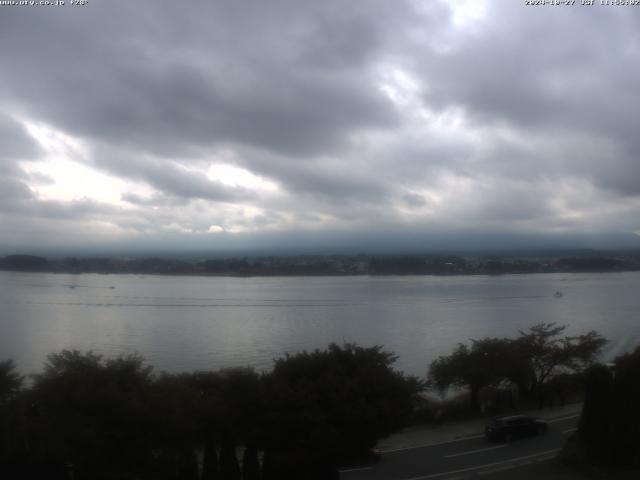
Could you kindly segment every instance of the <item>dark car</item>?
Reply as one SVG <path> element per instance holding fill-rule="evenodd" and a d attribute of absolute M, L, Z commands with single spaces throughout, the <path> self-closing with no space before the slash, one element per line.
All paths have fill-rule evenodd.
<path fill-rule="evenodd" d="M 494 441 L 502 441 L 509 442 L 514 439 L 526 436 L 544 434 L 547 430 L 547 422 L 538 418 L 522 415 L 517 415 L 513 416 L 499 417 L 489 420 L 485 428 L 485 434 L 488 439 Z"/>

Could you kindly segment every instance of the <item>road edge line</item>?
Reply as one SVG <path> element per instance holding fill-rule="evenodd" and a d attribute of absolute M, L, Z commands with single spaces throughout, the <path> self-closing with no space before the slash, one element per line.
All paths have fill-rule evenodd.
<path fill-rule="evenodd" d="M 542 456 L 553 454 L 559 452 L 562 448 L 558 448 L 549 450 L 525 456 L 517 457 L 497 462 L 456 470 L 421 476 L 407 478 L 402 480 L 425 480 L 440 477 L 447 475 L 452 475 L 474 471 L 493 466 L 502 465 Z"/>

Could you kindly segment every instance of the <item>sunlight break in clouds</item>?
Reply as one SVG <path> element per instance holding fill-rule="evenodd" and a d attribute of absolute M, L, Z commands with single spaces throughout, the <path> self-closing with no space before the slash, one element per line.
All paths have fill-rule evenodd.
<path fill-rule="evenodd" d="M 254 190 L 270 192 L 278 192 L 278 186 L 272 182 L 262 177 L 258 176 L 247 170 L 233 165 L 217 163 L 210 165 L 206 172 L 207 177 L 212 180 L 216 180 L 227 185 L 237 187 L 242 187 Z"/>
<path fill-rule="evenodd" d="M 83 141 L 46 125 L 25 121 L 25 126 L 30 135 L 41 145 L 45 154 L 36 161 L 23 162 L 23 169 L 31 175 L 35 174 L 51 180 L 44 183 L 33 183 L 29 186 L 42 200 L 70 201 L 77 199 L 89 199 L 114 204 L 120 203 L 122 193 L 134 189 L 138 191 L 145 188 L 95 170 L 85 163 L 90 156 L 90 150 Z"/>
<path fill-rule="evenodd" d="M 454 25 L 460 28 L 472 28 L 475 23 L 483 19 L 487 13 L 487 0 L 448 0 L 447 2 L 453 13 L 453 21 Z"/>

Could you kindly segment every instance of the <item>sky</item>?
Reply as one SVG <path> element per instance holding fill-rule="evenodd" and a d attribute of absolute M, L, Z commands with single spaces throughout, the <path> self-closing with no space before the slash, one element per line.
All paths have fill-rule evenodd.
<path fill-rule="evenodd" d="M 276 248 L 424 248 L 551 245 L 584 246 L 640 245 L 640 134 L 637 118 L 640 107 L 640 6 L 526 6 L 524 0 L 414 0 L 320 1 L 282 0 L 150 1 L 90 0 L 85 6 L 0 6 L 0 252 L 70 250 L 118 251 L 159 249 L 180 251 Z"/>

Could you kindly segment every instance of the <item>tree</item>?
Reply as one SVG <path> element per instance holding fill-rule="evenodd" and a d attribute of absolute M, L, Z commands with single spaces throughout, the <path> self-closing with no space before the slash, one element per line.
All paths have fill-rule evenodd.
<path fill-rule="evenodd" d="M 470 410 L 479 411 L 479 391 L 484 387 L 496 384 L 506 379 L 517 385 L 521 393 L 529 396 L 538 395 L 542 402 L 546 387 L 560 390 L 563 376 L 581 372 L 596 360 L 607 341 L 594 330 L 579 336 L 561 336 L 567 326 L 559 326 L 553 323 L 543 323 L 532 326 L 527 332 L 520 331 L 520 336 L 514 340 L 505 338 L 488 338 L 472 341 L 470 346 L 459 344 L 450 355 L 441 356 L 429 365 L 429 384 L 442 392 L 453 386 L 469 388 L 470 394 Z M 548 384 L 553 379 L 553 385 Z"/>
<path fill-rule="evenodd" d="M 586 372 L 586 379 L 585 398 L 578 428 L 578 434 L 586 448 L 587 459 L 594 464 L 608 463 L 611 452 L 609 438 L 612 417 L 611 404 L 613 377 L 611 370 L 603 365 L 593 365 Z"/>
<path fill-rule="evenodd" d="M 192 448 L 187 447 L 180 452 L 179 457 L 179 469 L 180 473 L 179 476 L 180 480 L 199 480 L 198 471 L 198 462 L 195 450 Z"/>
<path fill-rule="evenodd" d="M 614 363 L 614 375 L 612 397 L 612 403 L 610 407 L 613 419 L 610 440 L 613 464 L 617 466 L 624 466 L 636 468 L 640 467 L 640 445 L 638 441 L 640 437 L 640 411 L 638 407 L 640 403 L 640 347 L 637 347 L 634 352 L 617 357 Z"/>
<path fill-rule="evenodd" d="M 587 370 L 587 386 L 584 405 L 578 429 L 579 446 L 590 463 L 603 466 L 640 468 L 640 445 L 638 441 L 640 434 L 640 412 L 637 407 L 640 403 L 640 346 L 633 352 L 617 357 L 611 366 L 595 365 Z"/>
<path fill-rule="evenodd" d="M 242 480 L 260 480 L 260 466 L 258 458 L 258 451 L 255 445 L 249 444 L 245 449 L 243 454 L 242 467 Z"/>
<path fill-rule="evenodd" d="M 531 327 L 525 332 L 520 330 L 520 336 L 515 342 L 515 346 L 527 363 L 528 394 L 540 394 L 547 381 L 560 373 L 573 373 L 582 371 L 588 366 L 594 363 L 607 341 L 601 335 L 594 331 L 590 331 L 583 335 L 571 336 L 561 336 L 567 327 L 553 323 L 541 323 Z"/>
<path fill-rule="evenodd" d="M 37 434 L 31 443 L 32 455 L 37 458 L 45 458 L 53 462 L 72 464 L 78 478 L 100 478 L 110 472 L 127 473 L 131 474 L 141 471 L 150 461 L 152 438 L 150 434 L 155 420 L 149 407 L 148 387 L 151 381 L 151 368 L 145 366 L 139 356 L 120 357 L 104 361 L 100 355 L 65 350 L 60 353 L 49 355 L 43 373 L 35 377 L 33 388 L 29 393 L 30 411 L 28 415 L 30 427 Z"/>
<path fill-rule="evenodd" d="M 240 480 L 241 476 L 240 471 L 240 467 L 236 453 L 236 446 L 233 440 L 229 434 L 225 432 L 223 436 L 220 454 L 220 480 Z"/>
<path fill-rule="evenodd" d="M 171 374 L 164 373 L 154 377 L 148 389 L 147 409 L 151 419 L 147 432 L 152 450 L 157 453 L 153 463 L 153 468 L 161 475 L 169 474 L 177 477 L 190 473 L 184 471 L 184 466 L 189 467 L 190 463 L 187 459 L 189 453 L 203 444 L 203 438 L 200 433 L 199 410 L 201 400 L 199 393 L 194 387 L 191 374 L 182 373 L 178 374 Z"/>
<path fill-rule="evenodd" d="M 15 401 L 22 387 L 23 379 L 15 370 L 15 365 L 12 360 L 7 360 L 0 363 L 0 465 L 6 466 L 12 457 L 16 457 L 23 448 L 25 443 L 23 440 L 26 437 L 20 428 L 20 418 L 21 402 Z M 3 475 L 9 475 L 8 467 L 3 467 Z"/>
<path fill-rule="evenodd" d="M 8 359 L 0 363 L 0 405 L 4 404 L 16 395 L 22 386 L 24 378 L 15 371 L 15 365 L 12 359 Z"/>
<path fill-rule="evenodd" d="M 204 454 L 203 463 L 203 467 L 202 480 L 215 480 L 219 479 L 218 468 L 218 459 L 216 450 L 215 445 L 211 439 L 207 439 L 205 442 Z"/>
<path fill-rule="evenodd" d="M 442 392 L 453 386 L 469 388 L 470 394 L 470 410 L 479 412 L 479 393 L 482 388 L 499 382 L 503 379 L 509 377 L 512 373 L 511 369 L 513 364 L 511 360 L 513 353 L 510 340 L 498 338 L 488 338 L 480 340 L 471 340 L 471 346 L 459 344 L 451 355 L 438 357 L 430 366 L 428 378 L 430 384 Z"/>
<path fill-rule="evenodd" d="M 300 353 L 276 360 L 272 374 L 266 378 L 268 400 L 267 449 L 272 462 L 276 463 L 282 451 L 297 452 L 295 456 L 306 461 L 335 463 L 352 456 L 368 452 L 380 439 L 403 427 L 412 412 L 414 396 L 423 387 L 415 377 L 407 377 L 391 368 L 396 358 L 392 353 L 383 351 L 381 346 L 364 348 L 351 344 L 340 345 L 332 344 L 327 349 Z"/>

